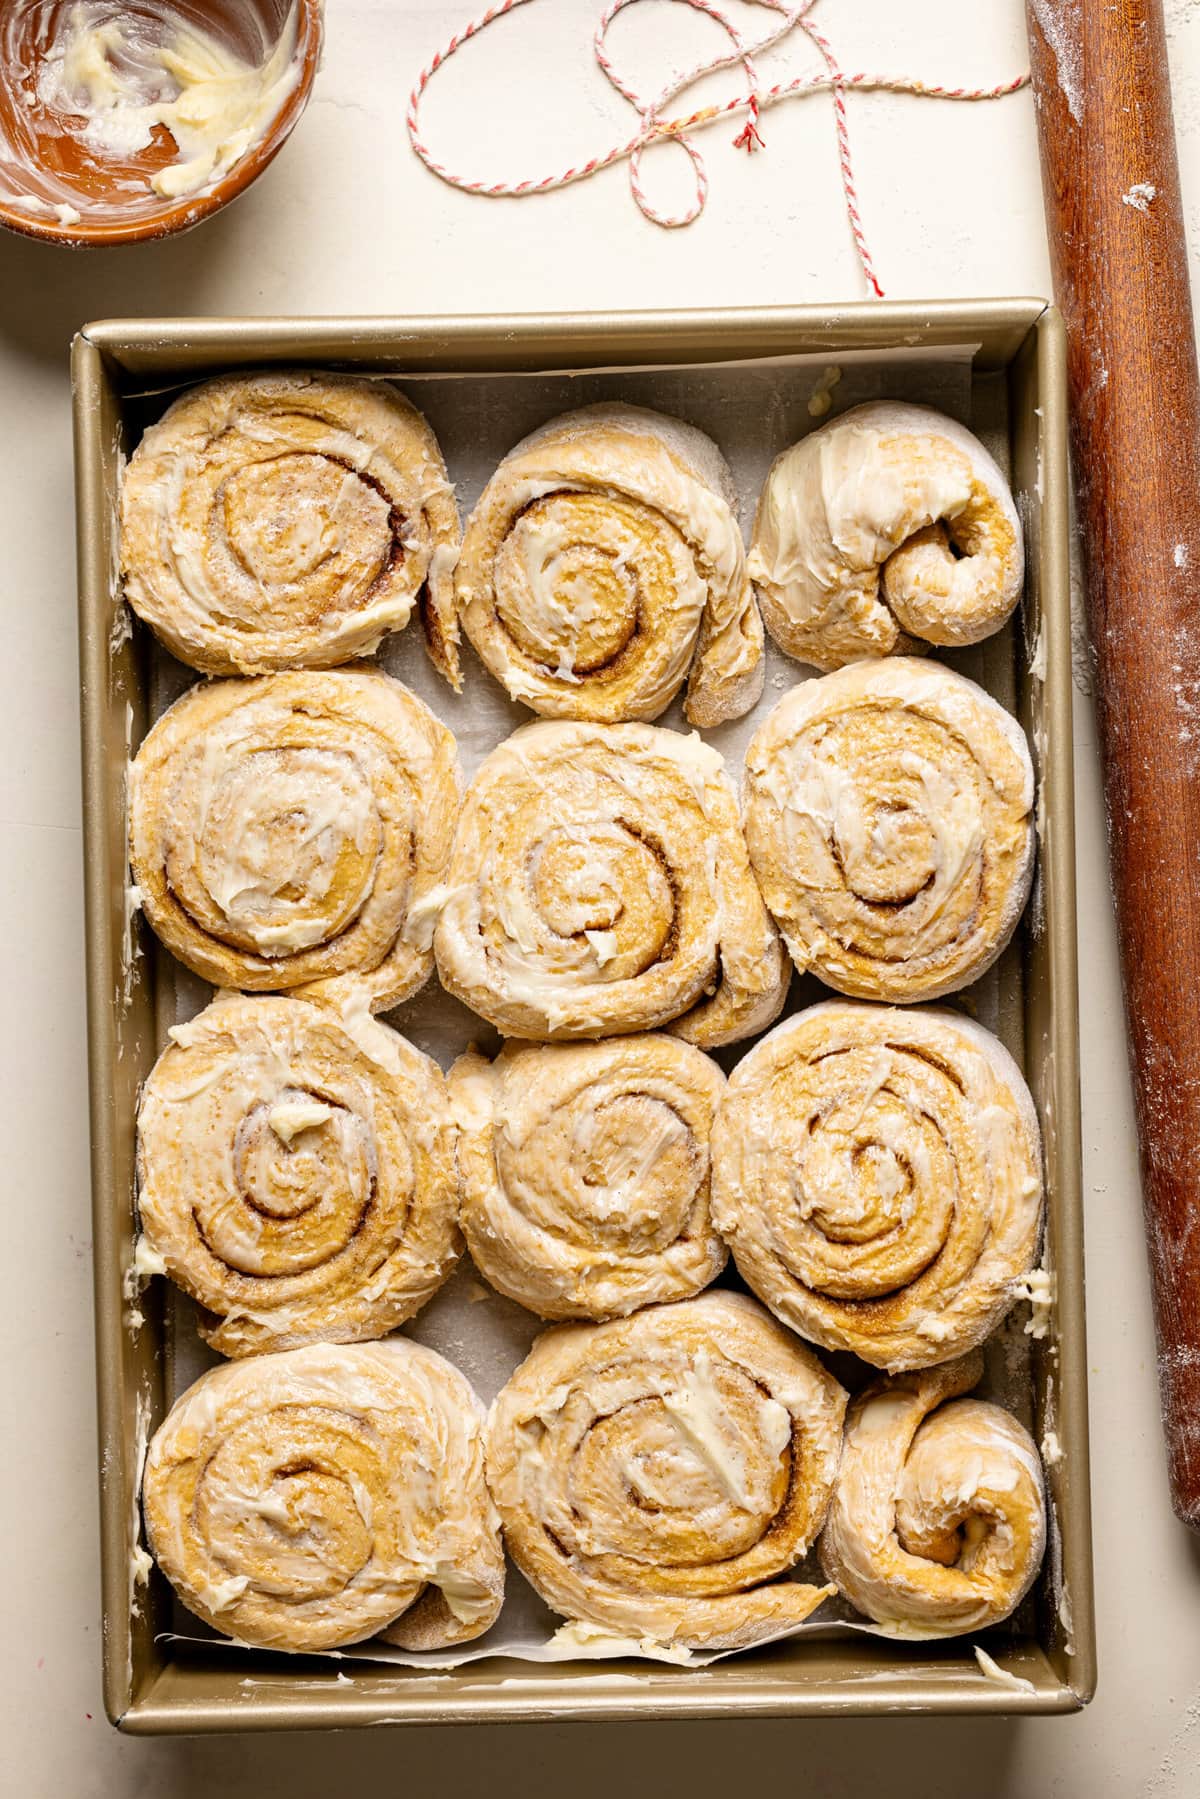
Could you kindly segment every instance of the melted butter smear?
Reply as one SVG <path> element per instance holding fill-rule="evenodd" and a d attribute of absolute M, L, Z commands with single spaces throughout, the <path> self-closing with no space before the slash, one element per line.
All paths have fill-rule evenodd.
<path fill-rule="evenodd" d="M 68 119 L 85 118 L 84 130 L 72 129 L 95 153 L 126 159 L 151 145 L 155 126 L 166 127 L 178 148 L 176 160 L 155 173 L 148 184 L 164 199 L 180 199 L 204 190 L 227 173 L 265 135 L 299 77 L 296 6 L 291 9 L 279 41 L 259 65 L 249 63 L 213 35 L 165 15 L 156 26 L 136 17 L 123 21 L 110 5 L 83 3 L 70 8 L 61 38 L 44 62 L 38 78 L 37 97 L 47 109 Z"/>

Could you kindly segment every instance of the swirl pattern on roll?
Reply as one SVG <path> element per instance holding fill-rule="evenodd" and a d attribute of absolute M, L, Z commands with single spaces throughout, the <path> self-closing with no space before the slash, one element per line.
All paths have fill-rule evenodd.
<path fill-rule="evenodd" d="M 436 1648 L 474 1639 L 490 1626 L 503 1603 L 504 1561 L 483 1467 L 483 1409 L 465 1377 L 435 1352 L 399 1337 L 359 1346 L 317 1345 L 221 1366 L 203 1375 L 178 1400 L 150 1443 L 143 1483 L 143 1505 L 149 1549 L 190 1611 L 225 1635 L 260 1648 L 317 1652 L 357 1642 L 388 1627 L 388 1639 L 410 1649 Z"/>
<path fill-rule="evenodd" d="M 825 1572 L 851 1603 L 894 1636 L 912 1639 L 946 1636 L 983 1629 L 1008 1617 L 1034 1583 L 1047 1540 L 1044 1477 L 1033 1438 L 1008 1411 L 990 1402 L 964 1397 L 980 1380 L 983 1360 L 977 1351 L 939 1368 L 878 1381 L 855 1399 L 847 1416 L 841 1466 L 819 1551 Z"/>
<path fill-rule="evenodd" d="M 543 716 L 608 721 L 655 719 L 688 679 L 685 711 L 691 721 L 706 728 L 749 711 L 763 688 L 763 628 L 747 573 L 732 478 L 716 446 L 702 432 L 670 417 L 621 403 L 589 407 L 554 419 L 517 445 L 496 469 L 466 525 L 455 591 L 463 628 L 482 660 L 510 694 Z"/>
<path fill-rule="evenodd" d="M 767 629 L 781 650 L 826 671 L 863 658 L 913 649 L 915 639 L 945 647 L 972 644 L 1000 629 L 1020 598 L 1025 575 L 1021 524 L 1007 482 L 991 455 L 964 426 L 930 409 L 892 401 L 858 406 L 809 434 L 775 461 L 760 497 L 748 565 L 758 590 Z"/>
<path fill-rule="evenodd" d="M 934 663 L 897 658 L 859 664 L 796 686 L 770 713 L 748 747 L 744 814 L 747 843 L 761 890 L 799 969 L 854 997 L 898 1001 L 938 998 L 975 980 L 1008 944 L 1029 894 L 1034 854 L 1034 778 L 1028 746 L 1018 723 L 973 682 Z"/>
<path fill-rule="evenodd" d="M 451 1072 L 449 1093 L 458 1123 L 462 1227 L 475 1265 L 495 1288 L 546 1319 L 611 1319 L 652 1303 L 692 1297 L 723 1269 L 727 1253 L 711 1222 L 709 1135 L 725 1077 L 703 1053 L 673 1037 L 648 1033 L 594 1044 L 507 1046 L 493 1064 L 476 1055 L 464 1056 Z"/>
<path fill-rule="evenodd" d="M 216 986 L 252 991 L 283 991 L 354 975 L 374 1010 L 415 993 L 432 971 L 427 900 L 444 873 L 460 797 L 455 739 L 424 704 L 398 682 L 369 669 L 275 675 L 200 685 L 184 695 L 161 717 L 141 745 L 130 774 L 130 854 L 134 880 L 150 924 L 179 960 Z"/>
<path fill-rule="evenodd" d="M 386 634 L 402 629 L 420 602 L 432 659 L 457 686 L 453 584 L 460 535 L 457 511 L 440 448 L 425 418 L 388 384 L 302 370 L 224 376 L 186 392 L 145 434 L 124 475 L 121 505 L 121 556 L 125 595 L 132 607 L 181 660 L 205 673 L 231 675 L 336 665 L 373 651 Z"/>
<path fill-rule="evenodd" d="M 215 1317 L 201 1332 L 223 1355 L 238 1356 L 320 1340 L 348 1342 L 385 1335 L 413 1316 L 445 1279 L 460 1253 L 454 1131 L 442 1072 L 400 1035 L 369 1018 L 345 1022 L 330 1010 L 298 999 L 223 995 L 186 1026 L 178 1027 L 144 1086 L 138 1113 L 139 1214 L 144 1239 L 174 1280 Z"/>
<path fill-rule="evenodd" d="M 1015 1063 L 998 1041 L 972 1021 L 943 1010 L 887 1008 L 829 1001 L 783 1022 L 751 1050 L 731 1075 L 712 1136 L 714 1218 L 748 1284 L 785 1324 L 827 1349 L 851 1351 L 879 1368 L 910 1369 L 948 1360 L 981 1343 L 1007 1313 L 1037 1254 L 1042 1214 L 1041 1135 L 1031 1096 Z"/>
<path fill-rule="evenodd" d="M 527 725 L 502 744 L 480 765 L 464 801 L 434 941 L 441 984 L 506 1034 L 542 1041 L 606 1036 L 665 1026 L 701 1048 L 734 1041 L 764 1028 L 779 1013 L 787 988 L 786 960 L 751 873 L 731 787 L 719 754 L 698 739 L 650 726 L 553 723 Z"/>
<path fill-rule="evenodd" d="M 752 1300 L 730 1293 L 710 1293 L 602 1325 L 562 1325 L 545 1332 L 494 1402 L 488 1426 L 487 1471 L 512 1559 L 549 1605 L 566 1617 L 639 1639 L 703 1649 L 746 1647 L 796 1626 L 832 1591 L 785 1578 L 821 1528 L 836 1474 L 846 1394 L 816 1359 Z"/>

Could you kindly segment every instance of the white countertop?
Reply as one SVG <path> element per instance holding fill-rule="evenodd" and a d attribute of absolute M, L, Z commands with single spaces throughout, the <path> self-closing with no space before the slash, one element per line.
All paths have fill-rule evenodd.
<path fill-rule="evenodd" d="M 602 1795 L 650 1790 L 673 1773 L 703 1795 L 746 1786 L 853 1795 L 1190 1799 L 1200 1788 L 1200 1544 L 1174 1522 L 1168 1505 L 1091 706 L 1076 692 L 1085 1176 L 1100 1690 L 1088 1711 L 1067 1719 L 531 1727 L 155 1743 L 118 1738 L 101 1711 L 83 985 L 68 339 L 87 318 L 116 314 L 515 311 L 829 301 L 863 297 L 839 193 L 828 97 L 786 103 L 764 117 L 765 152 L 750 158 L 730 148 L 736 124 L 705 135 L 712 193 L 704 216 L 686 231 L 662 232 L 640 218 L 620 169 L 552 197 L 494 203 L 448 191 L 410 155 L 402 119 L 414 72 L 471 12 L 461 0 L 329 0 L 328 54 L 312 106 L 282 157 L 242 202 L 186 239 L 80 256 L 7 237 L 0 244 L 0 479 L 6 657 L 0 675 L 0 941 L 8 947 L 2 1082 L 6 1175 L 0 1246 L 10 1294 L 0 1314 L 6 1463 L 0 1486 L 0 1535 L 11 1567 L 6 1586 L 4 1787 L 25 1799 L 132 1799 L 136 1795 L 310 1796 L 427 1787 L 440 1794 Z M 862 210 L 890 298 L 1048 292 L 1032 101 L 1027 93 L 988 106 L 956 106 L 882 95 L 850 97 Z M 426 109 L 429 138 L 479 173 L 537 173 L 608 143 L 629 118 L 591 66 L 588 40 L 601 0 L 536 0 L 451 64 Z M 953 83 L 1002 80 L 1026 62 L 1020 0 L 824 0 L 817 14 L 846 67 L 894 68 Z M 1193 266 L 1200 271 L 1200 0 L 1166 0 Z M 710 21 L 670 17 L 661 1 L 614 27 L 612 46 L 632 68 L 665 76 L 673 55 L 698 59 L 718 38 Z M 646 185 L 672 193 L 674 148 L 647 158 Z"/>

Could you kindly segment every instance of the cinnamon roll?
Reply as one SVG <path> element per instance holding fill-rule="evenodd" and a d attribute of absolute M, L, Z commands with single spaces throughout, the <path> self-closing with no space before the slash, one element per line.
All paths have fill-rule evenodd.
<path fill-rule="evenodd" d="M 928 1638 L 984 1629 L 1008 1617 L 1033 1584 L 1045 1549 L 1046 1521 L 1043 1472 L 1032 1438 L 1009 1412 L 987 1401 L 963 1397 L 979 1380 L 983 1365 L 978 1351 L 939 1368 L 878 1381 L 853 1401 L 847 1418 L 841 1466 L 819 1552 L 826 1572 L 849 1602 L 897 1637 Z"/>
<path fill-rule="evenodd" d="M 788 654 L 827 671 L 864 657 L 913 649 L 913 639 L 946 646 L 973 644 L 999 629 L 1015 608 L 1024 584 L 1024 552 L 1020 521 L 1005 478 L 986 448 L 962 425 L 928 408 L 893 402 L 860 405 L 811 433 L 776 459 L 760 498 L 748 562 L 771 637 Z"/>
<path fill-rule="evenodd" d="M 147 431 L 125 471 L 121 501 L 121 561 L 126 599 L 178 658 L 205 673 L 231 675 L 340 664 L 374 650 L 386 634 L 402 629 L 420 601 L 432 659 L 458 685 L 452 581 L 461 531 L 441 451 L 425 418 L 388 383 L 296 370 L 223 376 L 186 392 Z"/>
<path fill-rule="evenodd" d="M 625 404 L 605 404 L 568 413 L 535 431 L 506 456 L 487 485 L 466 526 L 455 589 L 462 626 L 483 661 L 509 693 L 543 716 L 607 721 L 655 719 L 688 679 L 685 713 L 705 728 L 747 712 L 762 690 L 762 624 L 747 576 L 732 479 L 719 450 L 702 432 L 673 418 Z"/>
<path fill-rule="evenodd" d="M 747 843 L 759 886 L 798 968 L 855 997 L 899 1001 L 937 998 L 980 976 L 1009 942 L 1028 896 L 1034 858 L 1034 777 L 1027 743 L 1016 721 L 974 683 L 934 663 L 895 658 L 858 664 L 796 686 L 770 713 L 748 747 L 744 813 Z"/>
<path fill-rule="evenodd" d="M 663 1026 L 702 1048 L 734 1041 L 764 1028 L 780 1011 L 787 985 L 786 961 L 751 874 L 732 792 L 720 756 L 697 738 L 639 724 L 538 723 L 521 729 L 486 758 L 469 787 L 458 827 L 434 941 L 441 984 L 506 1034 L 541 1040 L 598 1037 Z"/>
<path fill-rule="evenodd" d="M 509 1043 L 493 1064 L 476 1054 L 462 1058 L 450 1075 L 450 1095 L 460 1129 L 461 1222 L 475 1266 L 495 1288 L 545 1318 L 612 1318 L 650 1303 L 692 1297 L 717 1276 L 727 1256 L 709 1216 L 709 1134 L 725 1077 L 703 1053 L 673 1037 L 648 1033 L 591 1044 L 529 1046 Z"/>
<path fill-rule="evenodd" d="M 982 1342 L 1008 1312 L 1036 1258 L 1042 1217 L 1041 1136 L 1031 1096 L 1016 1065 L 999 1042 L 974 1022 L 946 1011 L 828 1002 L 782 1022 L 736 1066 L 719 1109 L 712 1144 L 714 1217 L 746 1282 L 783 1322 L 824 1348 L 851 1351 L 877 1367 L 908 1369 L 945 1361 Z"/>
<path fill-rule="evenodd" d="M 134 880 L 151 926 L 179 959 L 213 985 L 251 991 L 281 991 L 355 975 L 374 1010 L 415 993 L 432 970 L 428 900 L 444 871 L 459 803 L 459 775 L 454 738 L 423 703 L 398 682 L 370 669 L 286 674 L 200 685 L 184 695 L 158 721 L 141 745 L 130 773 L 130 854 Z"/>
<path fill-rule="evenodd" d="M 564 1616 L 636 1638 L 702 1649 L 743 1648 L 795 1627 L 832 1591 L 786 1578 L 821 1527 L 836 1474 L 846 1394 L 820 1363 L 751 1299 L 728 1293 L 710 1293 L 602 1325 L 562 1325 L 545 1332 L 494 1402 L 488 1425 L 487 1474 L 512 1559 L 547 1603 Z"/>
<path fill-rule="evenodd" d="M 316 1345 L 221 1366 L 203 1375 L 176 1403 L 150 1443 L 143 1480 L 143 1506 L 150 1551 L 186 1606 L 208 1625 L 245 1643 L 268 1649 L 315 1652 L 357 1642 L 389 1626 L 388 1639 L 415 1650 L 473 1640 L 493 1623 L 503 1599 L 505 1565 L 483 1471 L 482 1407 L 464 1376 L 433 1351 L 397 1336 L 386 1342 L 353 1346 Z"/>
<path fill-rule="evenodd" d="M 223 995 L 189 1024 L 177 1028 L 143 1088 L 138 1115 L 139 1214 L 144 1241 L 172 1278 L 215 1317 L 201 1332 L 224 1356 L 239 1356 L 321 1340 L 347 1342 L 386 1335 L 416 1313 L 443 1281 L 460 1254 L 454 1134 L 442 1072 L 399 1034 L 371 1020 L 345 1022 L 330 1010 L 297 998 Z"/>

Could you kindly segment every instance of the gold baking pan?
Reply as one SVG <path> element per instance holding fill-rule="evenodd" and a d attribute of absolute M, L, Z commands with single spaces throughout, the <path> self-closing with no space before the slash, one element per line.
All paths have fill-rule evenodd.
<path fill-rule="evenodd" d="M 102 1537 L 104 1692 L 109 1717 L 127 1732 L 158 1733 L 534 1719 L 1075 1711 L 1091 1697 L 1095 1681 L 1088 1474 L 1075 934 L 1066 420 L 1061 319 L 1041 300 L 572 316 L 107 321 L 86 327 L 73 344 L 93 1192 Z M 121 464 L 146 420 L 180 384 L 232 367 L 302 363 L 408 377 L 670 368 L 711 383 L 716 366 L 808 355 L 831 364 L 862 357 L 958 357 L 968 382 L 972 422 L 1006 460 L 1028 532 L 1029 568 L 1022 620 L 986 646 L 984 682 L 1017 711 L 1033 745 L 1040 795 L 1040 880 L 1029 918 L 1000 969 L 999 1029 L 1026 1069 L 1045 1132 L 1052 1303 L 1047 1337 L 1031 1342 L 1034 1434 L 1053 1427 L 1064 1454 L 1047 1472 L 1052 1518 L 1046 1569 L 1002 1657 L 1015 1686 L 984 1677 L 969 1639 L 899 1646 L 850 1632 L 804 1637 L 700 1668 L 488 1660 L 445 1672 L 355 1661 L 348 1685 L 330 1659 L 253 1655 L 174 1635 L 170 1592 L 156 1572 L 142 1589 L 132 1583 L 140 1455 L 174 1390 L 164 1282 L 138 1293 L 133 1279 L 135 1111 L 138 1091 L 156 1056 L 175 974 L 146 931 L 131 961 L 123 816 L 126 761 L 148 727 L 157 650 L 139 624 L 128 625 L 116 589 L 116 505 Z M 133 1303 L 145 1321 L 131 1329 Z"/>

